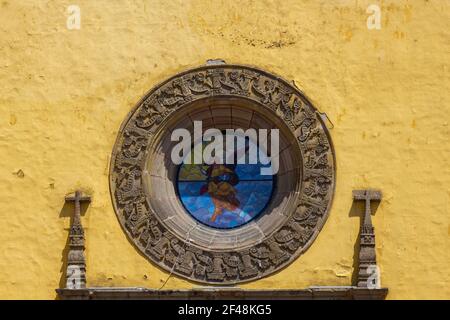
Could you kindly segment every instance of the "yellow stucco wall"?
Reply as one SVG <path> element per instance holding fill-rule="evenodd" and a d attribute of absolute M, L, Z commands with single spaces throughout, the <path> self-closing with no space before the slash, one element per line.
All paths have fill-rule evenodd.
<path fill-rule="evenodd" d="M 449 219 L 450 175 L 449 108 L 450 0 L 379 1 L 375 0 L 221 1 L 180 1 L 0 0 L 0 298 L 56 298 L 54 289 L 60 286 L 63 255 L 69 228 L 68 208 L 63 208 L 65 194 L 79 188 L 93 194 L 93 201 L 83 218 L 87 239 L 88 286 L 140 286 L 160 288 L 169 275 L 153 266 L 128 241 L 117 220 L 110 201 L 108 178 L 110 155 L 120 125 L 131 108 L 155 84 L 184 69 L 204 64 L 208 58 L 223 58 L 229 63 L 256 65 L 294 81 L 320 110 L 327 113 L 334 125 L 331 131 L 337 158 L 337 184 L 334 203 L 328 221 L 312 247 L 289 267 L 270 277 L 243 285 L 247 288 L 303 288 L 312 285 L 349 285 L 352 277 L 354 246 L 358 234 L 359 218 L 351 215 L 353 189 L 369 187 L 383 189 L 384 198 L 374 218 L 377 238 L 377 251 L 383 285 L 390 288 L 389 298 L 450 298 L 450 224 Z M 368 30 L 366 8 L 371 2 L 381 6 L 381 30 Z M 76 3 L 81 9 L 81 30 L 66 29 L 67 7 Z M 172 276 L 164 288 L 190 288 L 196 285 Z"/>

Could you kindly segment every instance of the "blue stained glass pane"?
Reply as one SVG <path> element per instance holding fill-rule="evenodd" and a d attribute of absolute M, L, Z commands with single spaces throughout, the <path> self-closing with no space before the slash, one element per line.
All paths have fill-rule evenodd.
<path fill-rule="evenodd" d="M 215 165 L 182 165 L 179 170 L 177 183 L 179 196 L 185 208 L 196 220 L 213 228 L 228 229 L 241 226 L 256 218 L 267 206 L 271 198 L 274 185 L 274 176 L 263 176 L 259 174 L 260 165 Z"/>
<path fill-rule="evenodd" d="M 241 180 L 272 180 L 273 178 L 272 176 L 266 175 L 261 175 L 260 173 L 261 168 L 268 167 L 270 166 L 264 166 L 259 163 L 257 164 L 241 164 L 237 165 L 235 170 Z"/>
<path fill-rule="evenodd" d="M 183 164 L 179 167 L 177 179 L 178 194 L 182 203 L 187 211 L 198 221 L 213 228 L 228 229 L 239 227 L 254 219 L 261 214 L 270 202 L 275 183 L 274 176 L 260 174 L 261 168 L 266 167 L 259 162 L 255 164 Z M 248 147 L 244 153 L 248 160 Z M 255 143 L 248 140 L 248 146 Z M 192 155 L 188 154 L 188 159 L 192 159 Z M 200 142 L 204 146 L 208 145 L 204 142 Z M 236 155 L 234 163 L 238 160 Z"/>

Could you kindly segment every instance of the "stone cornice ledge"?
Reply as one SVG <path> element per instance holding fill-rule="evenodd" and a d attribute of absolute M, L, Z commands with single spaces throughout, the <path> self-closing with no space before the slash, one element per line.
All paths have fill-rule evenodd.
<path fill-rule="evenodd" d="M 263 300 L 312 300 L 316 299 L 327 300 L 381 300 L 385 299 L 388 292 L 388 288 L 371 289 L 352 286 L 318 286 L 305 289 L 255 290 L 249 290 L 233 288 L 214 287 L 212 288 L 196 288 L 189 290 L 160 290 L 137 287 L 97 287 L 77 289 L 55 289 L 61 299 L 112 299 L 177 300 L 248 300 L 254 299 Z"/>

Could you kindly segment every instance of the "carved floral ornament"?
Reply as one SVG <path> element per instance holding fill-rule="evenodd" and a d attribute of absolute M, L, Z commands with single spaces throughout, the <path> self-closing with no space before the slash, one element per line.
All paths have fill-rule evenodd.
<path fill-rule="evenodd" d="M 333 146 L 326 127 L 316 110 L 301 92 L 286 81 L 269 73 L 252 67 L 232 65 L 211 65 L 190 70 L 176 75 L 152 89 L 130 113 L 122 125 L 113 151 L 110 169 L 110 187 L 114 209 L 122 226 L 132 243 L 150 260 L 170 272 L 197 282 L 227 284 L 254 280 L 268 275 L 288 265 L 309 247 L 317 236 L 327 218 L 333 197 L 335 181 L 335 163 Z M 271 207 L 271 212 L 241 228 L 229 231 L 215 230 L 206 226 L 199 226 L 190 220 L 187 213 L 180 209 L 171 209 L 162 205 L 164 196 L 154 196 L 147 168 L 163 162 L 153 157 L 155 148 L 160 145 L 163 134 L 174 126 L 173 119 L 182 119 L 184 110 L 192 110 L 192 105 L 202 106 L 215 99 L 226 101 L 241 101 L 240 105 L 251 104 L 255 113 L 268 115 L 274 124 L 279 123 L 286 128 L 287 136 L 292 137 L 290 150 L 300 156 L 294 158 L 295 174 L 287 174 L 279 179 L 297 179 L 298 183 L 289 184 L 290 190 L 279 191 L 280 204 L 288 193 L 288 205 Z M 225 245 L 223 240 L 231 236 L 233 245 Z M 166 201 L 176 206 L 177 200 L 170 198 Z M 176 218 L 184 222 L 175 224 Z M 210 243 L 205 245 L 205 239 L 209 239 Z"/>

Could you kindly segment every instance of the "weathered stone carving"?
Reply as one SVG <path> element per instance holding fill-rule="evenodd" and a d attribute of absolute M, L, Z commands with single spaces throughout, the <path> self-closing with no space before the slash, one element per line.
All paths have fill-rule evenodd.
<path fill-rule="evenodd" d="M 86 265 L 84 253 L 85 248 L 84 239 L 84 230 L 81 223 L 81 202 L 90 202 L 91 200 L 90 196 L 82 195 L 81 191 L 76 191 L 74 194 L 70 195 L 65 198 L 66 202 L 74 202 L 74 213 L 69 233 L 69 247 L 68 260 L 66 274 L 66 288 L 71 289 L 80 289 L 86 287 Z"/>
<path fill-rule="evenodd" d="M 325 222 L 331 203 L 334 190 L 335 172 L 334 153 L 326 127 L 310 102 L 293 86 L 278 77 L 263 71 L 251 67 L 219 64 L 202 67 L 179 74 L 166 81 L 150 92 L 127 118 L 120 132 L 113 152 L 110 176 L 110 181 L 112 200 L 118 218 L 129 237 L 149 259 L 169 271 L 195 281 L 211 283 L 235 283 L 260 278 L 274 272 L 291 262 L 310 246 Z M 154 212 L 149 204 L 152 200 L 143 190 L 142 172 L 145 162 L 147 148 L 152 142 L 159 126 L 176 111 L 194 101 L 214 97 L 250 99 L 261 107 L 269 110 L 286 124 L 296 138 L 296 143 L 302 154 L 301 182 L 304 187 L 292 212 L 282 212 L 288 219 L 278 230 L 252 246 L 229 251 L 208 249 L 196 245 L 180 238 L 160 221 L 158 212 Z"/>
<path fill-rule="evenodd" d="M 382 196 L 381 191 L 375 190 L 353 190 L 353 199 L 356 201 L 365 201 L 365 212 L 361 223 L 360 236 L 360 247 L 359 256 L 358 275 L 357 286 L 367 288 L 373 286 L 373 287 L 377 284 L 369 283 L 371 275 L 375 275 L 374 280 L 378 281 L 378 274 L 374 273 L 379 271 L 376 269 L 377 265 L 376 261 L 375 240 L 375 234 L 371 219 L 371 201 L 381 201 Z"/>

